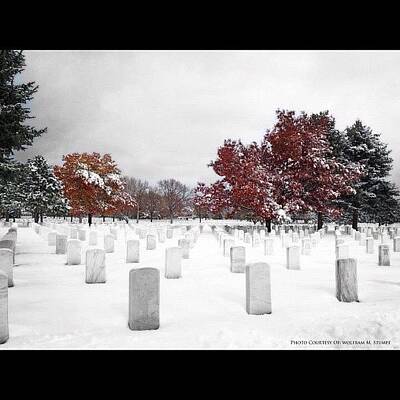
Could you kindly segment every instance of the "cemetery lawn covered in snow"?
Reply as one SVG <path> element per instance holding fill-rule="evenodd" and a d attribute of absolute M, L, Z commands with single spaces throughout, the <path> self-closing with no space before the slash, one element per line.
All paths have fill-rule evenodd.
<path fill-rule="evenodd" d="M 88 241 L 82 242 L 82 263 L 78 265 L 66 265 L 66 254 L 55 254 L 55 246 L 48 246 L 47 237 L 39 236 L 32 227 L 19 227 L 14 270 L 14 287 L 8 288 L 9 316 L 9 339 L 0 349 L 200 349 L 387 349 L 400 348 L 400 252 L 394 252 L 390 243 L 391 266 L 378 266 L 378 251 L 376 242 L 373 254 L 366 254 L 366 247 L 348 237 L 350 257 L 357 259 L 358 302 L 339 302 L 335 296 L 335 239 L 333 234 L 326 234 L 309 255 L 300 255 L 300 270 L 286 269 L 286 254 L 279 237 L 274 235 L 274 255 L 264 255 L 263 243 L 258 248 L 242 242 L 236 244 L 246 247 L 246 263 L 266 262 L 270 265 L 272 314 L 250 315 L 246 313 L 246 284 L 245 273 L 230 273 L 230 259 L 224 253 L 207 223 L 191 251 L 189 259 L 182 259 L 182 277 L 178 279 L 165 279 L 165 248 L 176 246 L 183 236 L 175 229 L 173 238 L 157 244 L 155 250 L 146 250 L 146 239 L 140 240 L 140 263 L 125 263 L 126 248 L 124 231 L 119 229 L 114 253 L 106 253 L 106 283 L 85 284 L 85 257 Z M 160 326 L 158 330 L 133 331 L 128 328 L 129 286 L 129 271 L 133 268 L 154 267 L 160 269 Z M 98 247 L 102 248 L 105 229 L 98 236 Z M 133 230 L 127 238 L 138 239 Z M 0 237 L 7 232 L 7 228 L 0 228 Z"/>

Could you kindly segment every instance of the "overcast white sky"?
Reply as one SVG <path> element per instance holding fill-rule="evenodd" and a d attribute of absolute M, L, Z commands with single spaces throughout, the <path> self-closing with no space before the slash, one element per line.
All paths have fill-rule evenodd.
<path fill-rule="evenodd" d="M 216 151 L 225 138 L 241 138 L 244 142 L 259 141 L 267 128 L 271 128 L 275 121 L 275 110 L 279 108 L 310 112 L 328 110 L 336 119 L 336 126 L 341 130 L 359 118 L 381 136 L 393 151 L 394 165 L 393 179 L 400 184 L 400 138 L 398 131 L 400 124 L 400 52 L 363 52 L 345 51 L 337 52 L 285 51 L 193 52 L 49 51 L 25 51 L 27 67 L 23 79 L 34 80 L 40 87 L 32 103 L 32 114 L 36 116 L 34 124 L 48 127 L 48 132 L 36 140 L 31 148 L 18 154 L 18 159 L 22 160 L 40 153 L 52 163 L 60 163 L 63 155 L 72 152 L 110 152 L 124 174 L 146 179 L 153 183 L 160 179 L 172 177 L 192 186 L 198 181 L 212 182 L 217 178 L 208 164 L 216 155 Z"/>

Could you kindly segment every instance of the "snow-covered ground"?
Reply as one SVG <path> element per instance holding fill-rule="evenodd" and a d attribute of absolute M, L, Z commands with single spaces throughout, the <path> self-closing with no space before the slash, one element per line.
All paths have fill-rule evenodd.
<path fill-rule="evenodd" d="M 17 255 L 14 270 L 14 287 L 9 289 L 9 340 L 0 349 L 52 349 L 56 348 L 81 349 L 127 348 L 138 349 L 160 348 L 227 349 L 329 349 L 342 348 L 392 349 L 400 347 L 400 253 L 391 252 L 391 267 L 378 267 L 377 243 L 374 254 L 366 254 L 365 247 L 351 240 L 350 256 L 357 258 L 359 303 L 342 303 L 335 298 L 335 256 L 333 235 L 325 235 L 309 256 L 301 255 L 301 270 L 286 270 L 285 255 L 279 237 L 275 237 L 275 255 L 264 257 L 262 245 L 256 248 L 246 245 L 247 261 L 267 261 L 271 267 L 272 297 L 272 315 L 247 315 L 245 308 L 245 274 L 230 273 L 229 258 L 225 256 L 207 225 L 190 253 L 190 259 L 183 261 L 183 277 L 179 279 L 164 279 L 164 248 L 178 245 L 178 232 L 155 250 L 145 250 L 145 239 L 140 242 L 140 264 L 125 264 L 125 237 L 120 231 L 114 253 L 106 254 L 107 283 L 103 284 L 85 284 L 84 246 L 82 254 L 82 265 L 66 266 L 66 255 L 55 255 L 55 247 L 47 246 L 47 241 L 31 228 L 18 228 Z M 133 331 L 128 328 L 128 274 L 131 269 L 146 266 L 159 268 L 161 273 L 160 329 L 152 331 Z M 365 345 L 343 343 L 355 340 L 372 342 Z M 373 341 L 390 341 L 390 344 L 377 344 Z M 316 345 L 314 341 L 325 341 L 329 344 Z M 6 228 L 0 228 L 0 236 L 4 235 Z M 103 244 L 103 237 L 99 236 L 99 243 Z M 337 340 L 340 344 L 329 343 Z"/>

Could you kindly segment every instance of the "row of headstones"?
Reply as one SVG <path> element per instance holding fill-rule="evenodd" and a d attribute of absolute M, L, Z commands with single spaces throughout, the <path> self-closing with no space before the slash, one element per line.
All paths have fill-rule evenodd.
<path fill-rule="evenodd" d="M 129 308 L 128 325 L 131 330 L 139 330 L 158 329 L 160 325 L 159 317 L 160 295 L 160 271 L 154 268 L 131 269 L 129 276 Z M 270 268 L 267 263 L 254 263 L 245 265 L 246 281 L 246 310 L 248 314 L 269 314 L 272 312 L 271 301 L 271 289 Z M 357 288 L 356 259 L 338 259 L 336 263 L 336 295 L 339 301 L 358 301 Z M 6 305 L 7 293 L 4 297 L 4 288 L 7 290 L 5 283 L 5 273 L 0 276 L 0 307 L 2 317 L 8 313 L 8 308 L 4 314 L 4 305 Z M 99 255 L 94 250 L 92 260 L 97 260 L 97 264 L 104 264 L 104 252 Z M 236 254 L 235 247 L 230 248 L 231 257 Z M 8 337 L 8 323 L 7 325 L 7 339 Z M 0 330 L 0 334 L 5 333 Z"/>
<path fill-rule="evenodd" d="M 296 254 L 301 250 L 302 255 L 311 255 L 311 248 L 316 247 L 319 242 L 321 237 L 325 234 L 323 230 L 318 231 L 310 234 L 307 229 L 301 234 L 294 231 L 289 231 L 288 233 L 280 232 L 281 243 L 283 248 L 300 247 L 299 249 L 286 250 L 288 260 L 291 254 Z M 252 247 L 258 247 L 263 241 L 264 245 L 264 255 L 272 255 L 274 252 L 274 236 L 265 236 L 263 233 L 259 234 L 255 232 L 251 235 L 249 233 L 245 233 L 241 230 L 233 230 L 233 236 L 235 240 L 243 241 L 246 245 L 252 243 Z M 214 231 L 215 234 L 219 235 L 218 238 L 220 245 L 226 235 L 222 232 L 218 231 Z M 229 250 L 223 251 L 226 256 Z"/>
<path fill-rule="evenodd" d="M 104 236 L 104 249 L 88 249 L 86 253 L 86 283 L 101 283 L 105 282 L 105 253 L 110 253 L 114 252 L 114 243 L 115 235 L 109 234 Z M 184 234 L 184 239 L 178 240 L 178 247 L 166 248 L 166 277 L 181 277 L 181 258 L 185 259 L 189 258 L 189 249 L 193 247 L 198 238 L 201 229 L 186 233 L 187 229 L 185 227 Z M 56 246 L 56 254 L 67 254 L 67 265 L 77 265 L 81 264 L 81 241 L 77 239 L 67 239 L 66 235 L 58 234 L 55 232 L 48 232 L 48 244 L 51 246 Z M 139 262 L 139 240 L 126 240 L 126 263 Z M 146 235 L 146 250 L 152 250 L 156 248 L 156 239 L 154 235 Z M 92 230 L 89 234 L 89 245 L 97 245 L 97 236 L 91 237 L 97 232 Z"/>
<path fill-rule="evenodd" d="M 222 249 L 223 255 L 231 257 L 231 272 L 244 272 L 245 264 L 245 246 L 235 246 L 235 230 L 232 235 L 228 235 L 222 230 L 215 229 L 213 233 L 217 240 L 219 245 Z M 283 245 L 286 249 L 286 265 L 288 269 L 300 269 L 300 248 L 296 243 L 291 243 L 283 241 Z M 271 237 L 266 237 L 262 240 L 264 244 L 264 255 L 274 255 L 274 239 Z M 317 242 L 315 238 L 313 242 L 308 238 L 303 238 L 302 241 L 301 254 L 308 255 L 310 254 L 311 246 L 311 242 L 315 246 Z M 253 233 L 253 247 L 259 246 L 254 244 L 254 238 L 257 238 L 257 234 Z M 241 240 L 242 236 L 239 229 L 237 239 Z M 317 232 L 318 238 L 324 232 Z M 247 244 L 246 240 L 243 241 Z M 285 239 L 286 236 L 282 237 Z"/>
<path fill-rule="evenodd" d="M 158 329 L 159 325 L 159 270 L 154 268 L 131 269 L 129 276 L 129 283 L 130 287 L 129 298 L 129 327 L 134 330 L 153 329 Z M 165 278 L 172 279 L 180 278 L 182 275 L 181 259 L 189 257 L 190 240 L 182 238 L 179 242 L 179 247 L 174 247 L 166 248 L 165 263 Z M 102 249 L 88 249 L 86 252 L 86 274 L 85 279 L 86 283 L 106 283 L 105 266 L 105 251 Z M 0 344 L 4 343 L 9 339 L 8 320 L 8 276 L 0 271 Z M 131 240 L 127 242 L 127 262 L 139 262 L 139 240 Z M 77 239 L 70 239 L 67 248 L 80 249 L 81 242 Z M 75 250 L 75 254 L 71 254 L 67 262 L 73 264 L 78 261 L 78 252 Z M 57 236 L 66 238 L 66 235 L 56 235 L 57 242 Z M 79 264 L 80 262 L 80 250 L 79 252 Z"/>
<path fill-rule="evenodd" d="M 267 314 L 271 313 L 271 291 L 270 268 L 268 264 L 262 262 L 246 264 L 246 248 L 243 246 L 232 246 L 233 239 L 223 239 L 225 256 L 229 247 L 230 255 L 230 271 L 234 273 L 246 273 L 246 309 L 249 314 Z M 356 259 L 337 259 L 335 275 L 336 277 L 336 296 L 339 301 L 349 302 L 358 301 L 357 286 Z M 299 269 L 299 249 L 297 246 L 287 247 L 287 269 Z M 215 233 L 218 240 L 221 240 L 223 233 L 216 230 Z M 269 241 L 272 239 L 265 239 Z"/>
<path fill-rule="evenodd" d="M 336 258 L 349 258 L 350 247 L 351 245 L 345 237 L 339 235 L 335 235 L 335 250 Z M 386 239 L 381 237 L 381 242 L 384 244 L 378 244 L 378 266 L 390 266 L 390 248 L 389 244 L 386 244 Z M 375 241 L 373 237 L 369 237 L 357 231 L 351 236 L 356 242 L 358 242 L 360 246 L 364 246 L 367 254 L 374 254 L 374 247 Z M 393 252 L 400 252 L 400 237 L 394 237 L 392 241 Z"/>
<path fill-rule="evenodd" d="M 13 277 L 13 266 L 15 263 L 15 256 L 17 236 L 17 225 L 14 223 L 0 241 L 0 344 L 4 343 L 9 339 L 8 316 L 8 288 L 14 286 Z"/>

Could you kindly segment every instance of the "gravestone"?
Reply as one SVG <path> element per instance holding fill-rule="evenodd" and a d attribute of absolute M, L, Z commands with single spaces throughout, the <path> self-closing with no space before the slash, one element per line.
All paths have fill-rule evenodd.
<path fill-rule="evenodd" d="M 129 316 L 128 325 L 131 330 L 151 330 L 159 328 L 159 312 L 160 290 L 160 271 L 155 268 L 141 268 L 137 269 L 132 269 L 129 274 Z"/>
<path fill-rule="evenodd" d="M 70 238 L 73 239 L 78 239 L 78 230 L 74 228 L 75 229 L 71 229 L 70 234 Z"/>
<path fill-rule="evenodd" d="M 246 267 L 245 263 L 246 259 L 245 252 L 245 247 L 243 246 L 231 246 L 230 249 L 230 271 L 234 273 L 244 273 Z"/>
<path fill-rule="evenodd" d="M 393 251 L 396 252 L 400 252 L 400 237 L 394 237 L 393 242 Z"/>
<path fill-rule="evenodd" d="M 104 249 L 106 253 L 113 253 L 114 251 L 114 236 L 110 234 L 105 234 L 104 237 Z"/>
<path fill-rule="evenodd" d="M 57 232 L 53 231 L 55 232 L 49 232 L 48 235 L 48 245 L 51 246 L 55 246 L 56 244 L 56 238 Z"/>
<path fill-rule="evenodd" d="M 3 344 L 7 342 L 9 338 L 8 315 L 8 276 L 4 272 L 0 271 L 0 344 Z"/>
<path fill-rule="evenodd" d="M 378 246 L 378 265 L 381 266 L 390 266 L 390 256 L 389 245 L 385 244 L 382 244 Z"/>
<path fill-rule="evenodd" d="M 139 263 L 140 257 L 140 241 L 138 240 L 128 240 L 126 243 L 127 252 L 126 253 L 126 263 Z"/>
<path fill-rule="evenodd" d="M 156 249 L 156 239 L 155 235 L 149 234 L 148 236 L 147 234 L 146 249 L 148 250 L 152 250 Z"/>
<path fill-rule="evenodd" d="M 268 238 L 268 237 L 264 239 L 264 255 L 272 255 L 274 252 L 274 239 L 272 238 Z"/>
<path fill-rule="evenodd" d="M 344 302 L 358 302 L 358 296 L 357 273 L 357 263 L 356 259 L 350 258 L 345 259 L 336 259 L 336 296 L 339 301 Z"/>
<path fill-rule="evenodd" d="M 178 246 L 182 248 L 182 258 L 185 259 L 189 259 L 189 250 L 190 252 L 189 242 L 185 239 L 179 239 L 178 242 Z"/>
<path fill-rule="evenodd" d="M 369 254 L 373 254 L 374 252 L 374 240 L 372 236 L 371 237 L 367 237 L 366 242 L 366 253 Z"/>
<path fill-rule="evenodd" d="M 110 233 L 113 237 L 115 241 L 116 240 L 118 239 L 117 229 L 113 228 L 110 228 Z"/>
<path fill-rule="evenodd" d="M 251 241 L 251 237 L 250 233 L 246 232 L 244 235 L 244 242 L 249 244 Z"/>
<path fill-rule="evenodd" d="M 82 229 L 79 229 L 78 232 L 78 239 L 82 241 L 86 241 L 86 230 Z"/>
<path fill-rule="evenodd" d="M 259 262 L 246 265 L 246 310 L 248 314 L 256 315 L 269 314 L 272 312 L 271 303 L 271 292 L 270 269 L 269 265 L 266 263 Z"/>
<path fill-rule="evenodd" d="M 335 251 L 336 249 L 336 259 L 345 259 L 349 258 L 349 246 L 345 244 L 339 244 L 341 245 L 337 245 Z"/>
<path fill-rule="evenodd" d="M 88 249 L 86 252 L 86 277 L 85 281 L 89 284 L 98 283 L 106 283 L 105 253 L 106 252 L 102 249 Z"/>
<path fill-rule="evenodd" d="M 303 238 L 302 241 L 302 245 L 301 254 L 306 255 L 310 255 L 311 251 L 311 242 L 309 238 Z"/>
<path fill-rule="evenodd" d="M 288 246 L 286 249 L 286 265 L 287 269 L 298 270 L 300 269 L 300 251 L 299 246 Z"/>
<path fill-rule="evenodd" d="M 15 245 L 15 240 L 3 239 L 1 240 L 0 241 L 0 248 L 8 249 L 12 251 L 13 253 L 13 264 L 15 264 L 15 249 L 16 243 Z"/>
<path fill-rule="evenodd" d="M 181 278 L 182 274 L 182 247 L 172 247 L 166 248 L 165 257 L 165 278 L 170 279 L 174 279 Z"/>
<path fill-rule="evenodd" d="M 226 256 L 230 256 L 230 248 L 235 244 L 233 239 L 224 239 L 223 246 L 223 255 Z"/>
<path fill-rule="evenodd" d="M 165 231 L 162 229 L 161 229 L 157 231 L 158 239 L 158 240 L 160 243 L 164 243 L 166 239 Z"/>
<path fill-rule="evenodd" d="M 8 279 L 8 287 L 12 287 L 14 286 L 13 277 L 13 254 L 12 250 L 3 248 L 1 249 L 0 250 L 0 272 L 2 272 L 7 275 Z"/>
<path fill-rule="evenodd" d="M 66 254 L 67 244 L 67 235 L 61 234 L 57 234 L 56 237 L 56 254 Z"/>
<path fill-rule="evenodd" d="M 258 233 L 254 232 L 252 238 L 252 247 L 259 247 L 260 243 L 260 237 Z"/>
<path fill-rule="evenodd" d="M 96 246 L 97 244 L 97 231 L 90 231 L 89 234 L 89 246 Z"/>
<path fill-rule="evenodd" d="M 81 264 L 81 243 L 79 239 L 71 239 L 67 240 L 67 247 L 66 251 L 67 257 L 67 265 L 77 265 Z"/>
<path fill-rule="evenodd" d="M 167 239 L 172 239 L 173 237 L 173 229 L 169 228 L 167 228 L 166 235 Z"/>

